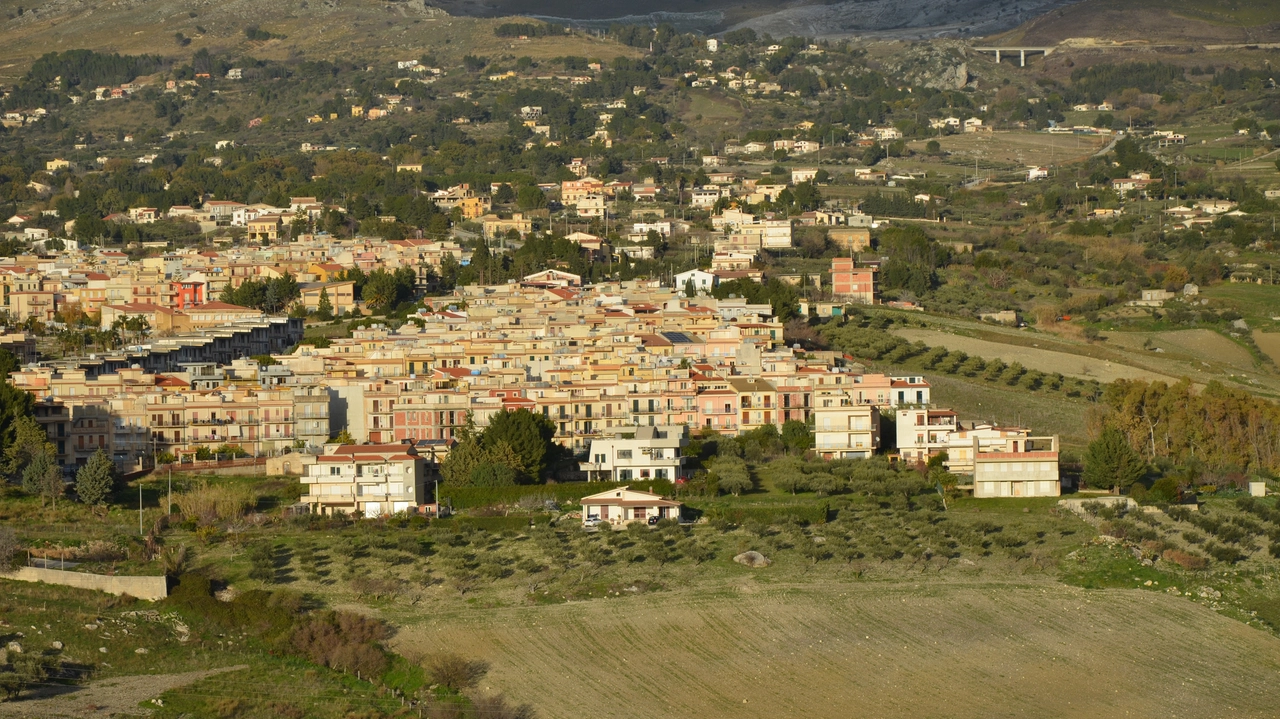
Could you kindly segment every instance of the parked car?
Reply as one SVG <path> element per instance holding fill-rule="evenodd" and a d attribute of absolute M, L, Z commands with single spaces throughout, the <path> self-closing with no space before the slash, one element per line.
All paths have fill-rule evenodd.
<path fill-rule="evenodd" d="M 647 522 L 649 526 L 654 526 L 661 520 L 656 516 L 652 516 L 648 518 Z"/>
<path fill-rule="evenodd" d="M 595 528 L 599 526 L 601 521 L 599 517 L 594 515 L 590 515 L 583 522 L 583 528 Z"/>

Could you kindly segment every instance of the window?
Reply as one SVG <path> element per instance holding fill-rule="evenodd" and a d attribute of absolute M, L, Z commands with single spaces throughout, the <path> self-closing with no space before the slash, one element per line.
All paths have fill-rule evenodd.
<path fill-rule="evenodd" d="M 340 468 L 335 466 L 329 468 L 329 474 L 332 476 L 337 476 L 341 474 Z"/>
<path fill-rule="evenodd" d="M 632 470 L 626 469 L 618 470 L 618 481 L 628 481 L 632 479 Z"/>
<path fill-rule="evenodd" d="M 632 450 L 617 450 L 617 459 L 632 459 Z"/>

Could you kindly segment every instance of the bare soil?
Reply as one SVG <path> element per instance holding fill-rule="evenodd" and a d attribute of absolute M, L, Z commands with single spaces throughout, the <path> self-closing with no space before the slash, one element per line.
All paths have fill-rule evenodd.
<path fill-rule="evenodd" d="M 1255 342 L 1261 350 L 1271 358 L 1275 363 L 1280 364 L 1280 333 L 1270 332 L 1255 332 L 1253 336 Z"/>
<path fill-rule="evenodd" d="M 746 580 L 720 595 L 656 595 L 538 607 L 473 610 L 434 617 L 404 628 L 395 640 L 399 651 L 450 651 L 492 662 L 492 671 L 480 686 L 535 705 L 544 716 L 655 718 L 697 716 L 845 718 L 851 716 L 918 717 L 922 706 L 934 717 L 1141 717 L 1271 717 L 1280 692 L 1272 681 L 1280 665 L 1280 640 L 1183 599 L 1154 592 L 1082 590 L 1048 581 L 1007 584 L 827 582 L 818 579 L 804 585 L 772 585 Z"/>

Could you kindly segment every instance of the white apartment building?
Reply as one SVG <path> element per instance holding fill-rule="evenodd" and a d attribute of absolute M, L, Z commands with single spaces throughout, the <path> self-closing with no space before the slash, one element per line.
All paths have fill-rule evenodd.
<path fill-rule="evenodd" d="M 645 479 L 665 479 L 673 481 L 682 476 L 684 460 L 682 449 L 688 442 L 685 425 L 634 427 L 633 432 L 622 433 L 629 428 L 622 427 L 613 429 L 615 436 L 591 440 L 588 462 L 580 463 L 580 469 L 586 473 L 589 481 L 625 481 Z"/>
<path fill-rule="evenodd" d="M 869 458 L 879 445 L 879 413 L 877 408 L 871 404 L 861 403 L 848 391 L 830 393 L 815 398 L 812 414 L 814 420 L 815 450 L 824 459 Z"/>
<path fill-rule="evenodd" d="M 900 457 L 907 462 L 926 462 L 933 456 L 948 450 L 951 440 L 951 434 L 958 429 L 958 416 L 954 411 L 942 409 L 930 409 L 922 407 L 899 408 L 896 413 L 896 442 Z"/>
<path fill-rule="evenodd" d="M 1058 437 L 1028 437 L 1020 439 L 1007 439 L 1003 446 L 993 446 L 984 451 L 980 451 L 978 438 L 973 439 L 974 461 L 974 498 L 1010 497 L 1055 497 L 1061 494 L 1059 466 Z"/>
<path fill-rule="evenodd" d="M 356 514 L 371 518 L 403 512 L 413 512 L 427 501 L 425 462 L 411 444 L 385 444 L 381 445 L 329 445 L 315 463 L 306 467 L 306 474 L 301 478 L 307 490 L 300 501 L 308 504 L 314 514 Z"/>

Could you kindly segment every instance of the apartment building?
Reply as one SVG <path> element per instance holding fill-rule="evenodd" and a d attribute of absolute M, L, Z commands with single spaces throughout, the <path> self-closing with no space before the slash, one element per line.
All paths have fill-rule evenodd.
<path fill-rule="evenodd" d="M 880 422 L 880 412 L 875 406 L 859 402 L 851 392 L 845 390 L 825 393 L 817 397 L 812 412 L 814 424 L 814 450 L 825 460 L 870 457 L 879 448 Z"/>
<path fill-rule="evenodd" d="M 308 505 L 312 513 L 327 515 L 343 513 L 371 518 L 405 512 L 416 512 L 419 506 L 427 504 L 430 496 L 427 484 L 426 463 L 412 444 L 334 445 L 327 446 L 314 464 L 308 465 L 301 481 L 305 486 L 305 492 L 300 501 Z"/>
<path fill-rule="evenodd" d="M 838 257 L 832 259 L 831 277 L 833 295 L 838 299 L 861 304 L 879 304 L 879 296 L 877 275 L 878 267 L 871 266 L 857 267 L 855 259 Z"/>
<path fill-rule="evenodd" d="M 897 409 L 895 426 L 897 447 L 900 457 L 907 462 L 926 462 L 934 456 L 947 451 L 951 443 L 951 435 L 959 429 L 958 414 L 948 409 L 932 409 L 925 407 L 915 406 Z"/>
<path fill-rule="evenodd" d="M 974 438 L 972 446 L 974 459 L 974 496 L 980 498 L 1007 497 L 1055 497 L 1061 494 L 1058 440 L 1057 436 L 1009 438 L 1002 444 L 991 444 L 984 450 L 980 450 L 978 438 Z"/>

